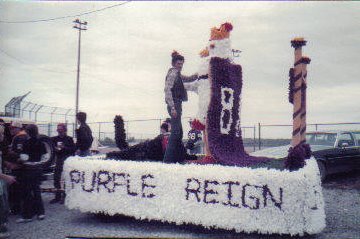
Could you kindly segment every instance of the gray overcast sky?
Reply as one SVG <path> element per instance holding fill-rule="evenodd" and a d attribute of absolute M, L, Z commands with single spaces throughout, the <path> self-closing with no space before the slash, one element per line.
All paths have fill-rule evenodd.
<path fill-rule="evenodd" d="M 242 125 L 253 125 L 258 122 L 269 123 L 291 123 L 292 107 L 287 99 L 288 71 L 293 63 L 293 50 L 290 46 L 290 39 L 301 35 L 309 41 L 303 52 L 312 59 L 308 69 L 308 122 L 358 122 L 360 118 L 359 102 L 360 92 L 359 70 L 360 66 L 360 4 L 356 2 L 165 2 L 131 2 L 124 5 L 80 17 L 84 21 L 88 21 L 88 30 L 82 34 L 80 109 L 89 113 L 89 121 L 112 121 L 115 114 L 121 114 L 127 119 L 167 117 L 163 89 L 165 75 L 170 65 L 170 54 L 174 48 L 185 56 L 184 74 L 193 74 L 199 65 L 198 53 L 208 42 L 211 27 L 230 21 L 234 27 L 231 36 L 233 48 L 243 51 L 235 61 L 243 66 Z M 61 107 L 74 108 L 78 33 L 72 28 L 74 17 L 60 20 L 34 23 L 0 24 L 0 107 L 2 112 L 5 104 L 13 97 L 32 92 L 26 99 L 36 103 Z M 120 2 L 0 2 L 0 21 L 22 21 L 51 18 L 72 15 L 113 5 Z M 191 93 L 190 100 L 184 107 L 184 116 L 196 116 L 197 96 Z"/>

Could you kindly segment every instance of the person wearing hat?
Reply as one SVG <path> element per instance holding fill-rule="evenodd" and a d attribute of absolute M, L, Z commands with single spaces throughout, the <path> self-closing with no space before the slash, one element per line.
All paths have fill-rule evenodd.
<path fill-rule="evenodd" d="M 55 146 L 56 163 L 55 167 L 54 176 L 54 186 L 57 190 L 55 196 L 55 198 L 50 201 L 50 204 L 53 204 L 59 202 L 62 204 L 64 201 L 64 192 L 61 191 L 61 182 L 60 184 L 63 168 L 64 162 L 69 156 L 74 155 L 74 153 L 76 149 L 76 147 L 74 143 L 73 138 L 67 135 L 67 128 L 66 124 L 61 123 L 56 126 L 58 127 L 57 128 L 58 136 L 53 137 L 51 138 L 54 146 Z"/>
<path fill-rule="evenodd" d="M 28 139 L 28 136 L 26 132 L 23 128 L 23 126 L 21 122 L 17 121 L 13 121 L 10 126 L 10 132 L 13 138 L 11 144 L 11 150 L 16 153 L 21 154 L 23 150 L 23 146 L 24 142 Z"/>

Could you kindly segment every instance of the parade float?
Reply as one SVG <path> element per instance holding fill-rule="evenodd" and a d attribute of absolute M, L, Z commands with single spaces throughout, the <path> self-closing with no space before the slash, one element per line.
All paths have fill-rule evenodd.
<path fill-rule="evenodd" d="M 218 228 L 250 233 L 255 232 L 263 234 L 287 234 L 294 235 L 315 234 L 321 232 L 325 226 L 324 204 L 318 167 L 305 140 L 306 124 L 306 65 L 311 62 L 309 58 L 302 56 L 302 48 L 307 42 L 301 38 L 295 38 L 290 42 L 295 51 L 295 60 L 294 67 L 290 69 L 289 92 L 289 100 L 293 105 L 293 128 L 291 146 L 286 154 L 258 152 L 256 157 L 246 153 L 243 146 L 240 123 L 242 80 L 242 67 L 233 62 L 229 35 L 232 28 L 232 24 L 226 23 L 217 28 L 213 28 L 208 46 L 208 55 L 203 53 L 204 60 L 202 68 L 206 72 L 200 72 L 197 86 L 199 97 L 208 98 L 200 101 L 198 119 L 193 122 L 204 132 L 206 157 L 184 164 L 166 164 L 161 162 L 118 160 L 105 159 L 105 156 L 82 157 L 72 157 L 66 160 L 64 167 L 64 175 L 67 195 L 65 203 L 69 209 L 76 209 L 82 212 L 101 213 L 112 215 L 120 214 L 134 217 L 143 220 L 155 220 L 179 224 L 189 224 L 200 225 L 207 228 Z"/>

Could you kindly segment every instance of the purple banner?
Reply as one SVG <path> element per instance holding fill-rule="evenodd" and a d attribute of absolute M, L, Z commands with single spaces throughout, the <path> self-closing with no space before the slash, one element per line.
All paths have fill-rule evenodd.
<path fill-rule="evenodd" d="M 210 61 L 211 98 L 207 116 L 207 123 L 208 141 L 211 154 L 219 163 L 227 165 L 242 166 L 248 166 L 269 160 L 269 158 L 257 157 L 249 156 L 244 149 L 240 125 L 240 100 L 242 88 L 242 70 L 241 66 L 230 63 L 229 60 L 216 57 L 212 57 Z"/>

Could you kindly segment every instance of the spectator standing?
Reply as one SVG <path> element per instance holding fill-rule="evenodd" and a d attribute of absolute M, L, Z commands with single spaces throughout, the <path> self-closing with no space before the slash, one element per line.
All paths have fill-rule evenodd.
<path fill-rule="evenodd" d="M 13 121 L 10 126 L 10 134 L 12 138 L 9 150 L 4 156 L 4 165 L 11 170 L 11 175 L 16 178 L 21 177 L 22 170 L 17 163 L 19 157 L 23 152 L 23 147 L 24 143 L 28 140 L 28 136 L 26 132 L 23 128 L 22 122 L 17 121 Z M 21 198 L 21 188 L 19 183 L 13 183 L 9 188 L 9 199 L 10 209 L 12 213 L 16 215 L 20 213 L 21 209 L 21 204 L 20 206 Z"/>
<path fill-rule="evenodd" d="M 78 112 L 76 116 L 77 119 L 80 125 L 76 132 L 77 141 L 76 142 L 76 154 L 82 157 L 89 156 L 90 154 L 90 149 L 93 141 L 92 132 L 90 128 L 86 122 L 86 117 L 87 117 L 86 113 L 82 112 Z"/>
<path fill-rule="evenodd" d="M 35 214 L 39 220 L 43 220 L 45 217 L 45 211 L 41 195 L 41 190 L 40 188 L 42 171 L 41 160 L 42 156 L 46 153 L 46 149 L 44 144 L 39 140 L 38 135 L 38 129 L 36 125 L 31 124 L 26 126 L 26 131 L 30 138 L 24 143 L 23 148 L 23 154 L 20 155 L 20 158 L 23 163 L 21 168 L 22 172 L 17 179 L 21 186 L 22 201 L 21 214 L 22 218 L 18 219 L 17 222 L 20 223 L 31 222 L 34 215 Z"/>
<path fill-rule="evenodd" d="M 61 190 L 61 177 L 63 169 L 64 161 L 70 156 L 74 154 L 75 150 L 75 145 L 72 137 L 68 136 L 67 133 L 67 128 L 66 124 L 57 124 L 57 128 L 58 136 L 52 137 L 52 141 L 55 147 L 56 162 L 55 166 L 54 179 L 54 187 L 55 187 L 57 191 L 56 190 L 55 198 L 50 201 L 50 204 L 53 204 L 59 202 L 62 204 L 64 203 L 64 199 L 65 195 Z"/>
<path fill-rule="evenodd" d="M 10 137 L 6 137 L 6 132 L 8 129 L 5 124 L 4 120 L 0 118 L 0 152 L 2 152 L 2 155 L 8 154 L 10 141 Z"/>
<path fill-rule="evenodd" d="M 0 152 L 0 238 L 3 238 L 11 236 L 10 235 L 7 228 L 5 224 L 7 221 L 7 219 L 9 212 L 8 198 L 7 187 L 8 184 L 11 184 L 16 182 L 15 177 L 8 175 L 4 174 L 2 170 L 2 156 L 3 152 L 6 148 L 7 147 L 3 147 L 5 143 L 5 126 L 4 122 L 1 118 L 0 121 L 0 145 L 1 143 Z"/>

